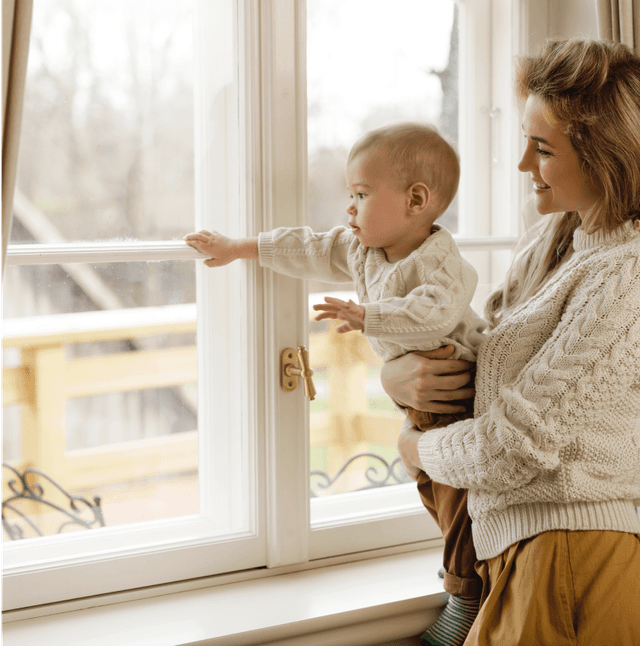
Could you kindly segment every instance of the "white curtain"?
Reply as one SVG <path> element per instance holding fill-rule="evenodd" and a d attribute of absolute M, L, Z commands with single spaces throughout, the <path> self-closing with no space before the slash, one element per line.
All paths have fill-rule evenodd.
<path fill-rule="evenodd" d="M 596 0 L 596 5 L 598 20 L 598 33 L 600 39 L 621 42 L 634 50 L 635 54 L 640 56 L 640 0 Z"/>
<path fill-rule="evenodd" d="M 16 176 L 22 114 L 30 36 L 33 0 L 3 0 L 2 27 L 2 122 L 3 126 L 2 139 L 2 275 L 4 270 L 6 251 L 11 229 L 12 208 Z"/>

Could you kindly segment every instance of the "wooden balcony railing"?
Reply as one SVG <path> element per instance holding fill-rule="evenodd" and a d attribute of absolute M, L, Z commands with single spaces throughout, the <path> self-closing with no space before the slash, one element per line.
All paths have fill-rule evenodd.
<path fill-rule="evenodd" d="M 156 335 L 194 333 L 196 325 L 196 305 L 172 306 L 55 315 L 5 320 L 4 325 L 4 347 L 20 349 L 20 365 L 3 370 L 3 399 L 5 405 L 20 405 L 22 409 L 21 443 L 23 456 L 12 464 L 19 470 L 34 467 L 51 474 L 69 491 L 84 490 L 105 484 L 183 473 L 197 470 L 197 431 L 76 450 L 66 450 L 65 407 L 68 399 L 107 393 L 183 385 L 197 381 L 196 351 L 194 346 L 160 349 L 144 349 L 144 342 L 137 343 L 141 349 L 112 355 L 74 358 L 65 358 L 65 345 L 75 343 L 124 339 L 141 339 Z M 326 368 L 329 391 L 327 411 L 311 413 L 311 446 L 329 446 L 329 473 L 335 473 L 350 457 L 374 444 L 394 445 L 403 417 L 396 412 L 373 412 L 368 409 L 366 383 L 368 366 L 379 364 L 366 339 L 358 333 L 339 335 L 331 324 L 328 333 L 311 335 L 309 351 L 312 369 Z"/>

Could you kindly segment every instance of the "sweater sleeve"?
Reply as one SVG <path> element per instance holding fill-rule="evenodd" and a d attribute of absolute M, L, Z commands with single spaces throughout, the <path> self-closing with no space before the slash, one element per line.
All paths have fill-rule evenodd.
<path fill-rule="evenodd" d="M 365 335 L 393 342 L 405 347 L 424 346 L 449 335 L 459 323 L 471 302 L 477 282 L 477 275 L 474 269 L 464 261 L 456 262 L 451 259 L 446 266 L 446 271 L 441 267 L 435 269 L 423 278 L 423 283 L 403 297 L 392 297 L 365 304 Z"/>
<path fill-rule="evenodd" d="M 343 227 L 336 227 L 326 233 L 317 233 L 307 226 L 299 228 L 280 228 L 259 235 L 258 249 L 260 265 L 289 276 L 306 279 L 313 279 L 331 282 L 352 282 L 352 276 L 349 269 L 348 260 L 353 247 L 357 245 L 357 240 L 350 231 Z"/>
<path fill-rule="evenodd" d="M 434 480 L 459 488 L 472 488 L 503 492 L 530 482 L 541 472 L 552 472 L 559 467 L 563 450 L 580 450 L 574 441 L 580 434 L 589 434 L 589 442 L 596 447 L 592 469 L 596 473 L 612 466 L 599 464 L 608 455 L 611 442 L 622 443 L 620 453 L 626 456 L 624 463 L 615 465 L 616 477 L 628 482 L 638 480 L 637 466 L 640 455 L 640 434 L 636 429 L 633 446 L 627 429 L 617 435 L 607 426 L 621 406 L 637 405 L 640 395 L 640 258 L 627 256 L 621 263 L 600 262 L 575 290 L 556 329 L 511 384 L 502 388 L 486 413 L 472 420 L 465 420 L 444 428 L 431 430 L 420 438 L 418 448 L 423 469 Z M 520 347 L 528 345 L 524 324 Z"/>

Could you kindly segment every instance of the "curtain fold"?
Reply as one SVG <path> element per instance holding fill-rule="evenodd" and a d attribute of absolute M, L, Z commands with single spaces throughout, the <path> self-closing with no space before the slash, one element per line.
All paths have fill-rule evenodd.
<path fill-rule="evenodd" d="M 595 0 L 598 20 L 598 34 L 600 39 L 621 42 L 634 50 L 635 54 L 640 56 L 640 0 Z"/>
<path fill-rule="evenodd" d="M 17 166 L 21 124 L 33 5 L 33 0 L 3 0 L 2 13 L 2 118 L 3 125 L 2 140 L 2 274 L 3 276 L 7 247 L 11 230 L 12 208 Z"/>

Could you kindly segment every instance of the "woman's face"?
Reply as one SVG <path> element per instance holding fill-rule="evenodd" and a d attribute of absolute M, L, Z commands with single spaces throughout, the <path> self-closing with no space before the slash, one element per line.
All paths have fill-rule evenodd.
<path fill-rule="evenodd" d="M 523 128 L 526 140 L 526 148 L 518 167 L 521 172 L 530 172 L 534 187 L 536 209 L 541 214 L 573 211 L 577 211 L 581 218 L 602 193 L 601 186 L 585 173 L 583 163 L 569 139 L 563 132 L 542 100 L 534 95 L 530 95 L 526 101 L 523 118 Z"/>

